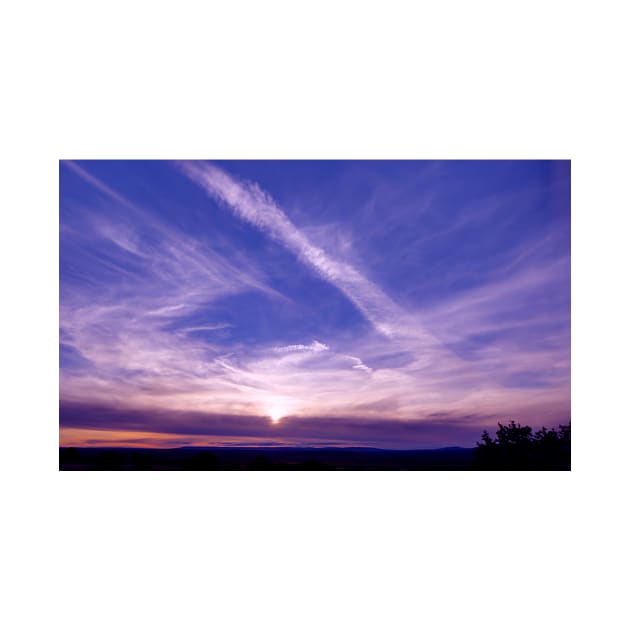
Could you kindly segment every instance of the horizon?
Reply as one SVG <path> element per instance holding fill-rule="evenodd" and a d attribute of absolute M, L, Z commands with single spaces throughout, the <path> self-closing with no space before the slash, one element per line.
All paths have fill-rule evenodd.
<path fill-rule="evenodd" d="M 277 450 L 294 451 L 324 451 L 328 450 L 367 451 L 400 452 L 398 453 L 425 451 L 468 450 L 473 451 L 475 447 L 448 446 L 425 448 L 388 448 L 364 446 L 348 446 L 330 445 L 308 446 L 267 445 L 262 446 L 252 445 L 232 445 L 220 444 L 215 446 L 209 445 L 195 445 L 165 446 L 161 445 L 151 446 L 133 446 L 125 445 L 107 446 L 86 444 L 81 446 L 60 446 L 60 449 L 115 450 L 214 450 L 230 450 L 273 451 Z"/>
<path fill-rule="evenodd" d="M 201 448 L 376 448 L 395 451 L 474 446 L 482 432 L 510 419 L 536 428 L 570 423 L 570 161 L 214 161 L 173 162 L 151 161 L 60 161 L 60 447 Z"/>

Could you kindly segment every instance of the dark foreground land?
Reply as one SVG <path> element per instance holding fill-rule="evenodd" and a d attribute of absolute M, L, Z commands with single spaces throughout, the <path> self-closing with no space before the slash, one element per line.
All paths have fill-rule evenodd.
<path fill-rule="evenodd" d="M 60 448 L 60 470 L 375 470 L 467 470 L 471 468 L 473 449 L 455 447 L 431 450 L 397 451 L 373 449 L 315 448 L 300 449 L 290 448 L 185 448 L 172 449 L 106 448 Z"/>

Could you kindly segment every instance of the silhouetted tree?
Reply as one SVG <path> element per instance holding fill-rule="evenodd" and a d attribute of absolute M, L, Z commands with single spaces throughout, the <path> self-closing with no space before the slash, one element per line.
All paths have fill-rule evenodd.
<path fill-rule="evenodd" d="M 480 470 L 570 470 L 570 425 L 560 425 L 558 430 L 542 428 L 534 433 L 530 426 L 523 426 L 511 420 L 507 425 L 499 424 L 495 439 L 491 437 L 487 431 L 483 431 L 481 438 L 474 452 L 473 467 Z"/>

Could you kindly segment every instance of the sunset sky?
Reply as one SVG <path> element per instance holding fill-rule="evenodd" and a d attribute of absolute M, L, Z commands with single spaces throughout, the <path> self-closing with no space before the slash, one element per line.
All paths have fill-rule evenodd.
<path fill-rule="evenodd" d="M 60 445 L 128 445 L 132 446 L 232 445 L 365 446 L 397 449 L 473 445 L 483 430 L 511 418 L 538 428 L 570 421 L 570 163 L 566 161 L 232 161 L 220 162 L 114 161 L 61 161 L 60 170 Z"/>

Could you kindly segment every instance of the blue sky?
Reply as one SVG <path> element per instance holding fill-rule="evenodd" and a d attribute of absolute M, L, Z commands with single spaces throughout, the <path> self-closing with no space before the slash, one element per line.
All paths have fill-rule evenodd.
<path fill-rule="evenodd" d="M 406 448 L 473 444 L 482 430 L 510 417 L 537 427 L 570 419 L 570 163 L 566 161 L 234 161 L 195 162 L 139 161 L 60 162 L 60 427 L 62 444 L 132 443 L 153 446 L 188 444 L 328 444 Z"/>

